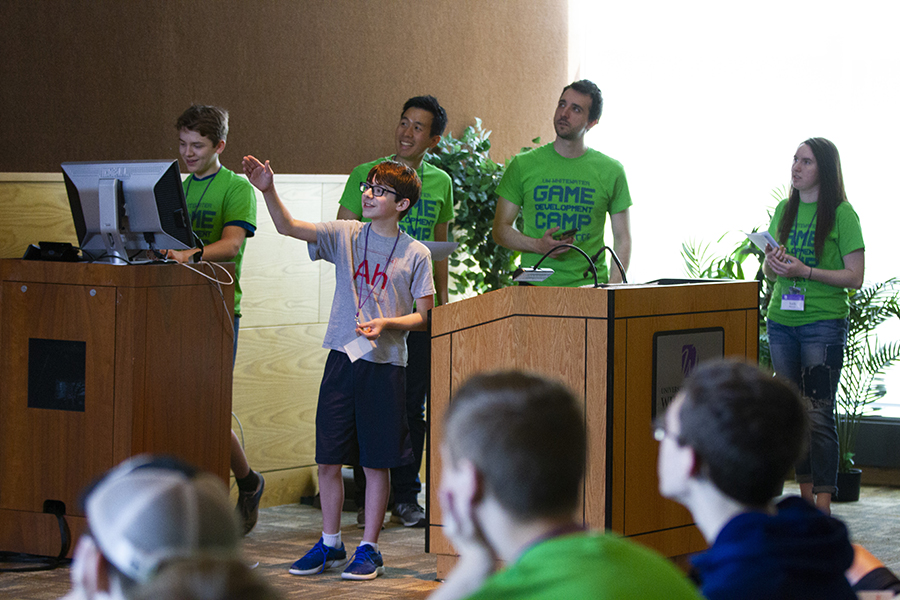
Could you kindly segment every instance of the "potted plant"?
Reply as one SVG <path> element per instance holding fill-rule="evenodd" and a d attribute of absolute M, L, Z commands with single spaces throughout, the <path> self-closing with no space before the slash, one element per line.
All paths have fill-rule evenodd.
<path fill-rule="evenodd" d="M 766 256 L 748 239 L 741 234 L 741 238 L 733 250 L 722 256 L 716 255 L 708 243 L 690 241 L 683 243 L 681 253 L 687 276 L 692 278 L 709 279 L 748 280 L 747 274 L 752 273 L 752 278 L 760 282 L 759 293 L 760 312 L 759 317 L 759 364 L 768 367 L 771 363 L 768 346 L 766 315 L 773 285 L 763 275 L 761 265 Z M 751 271 L 744 272 L 744 264 L 752 256 L 756 260 L 750 262 Z M 722 243 L 727 234 L 717 240 L 717 247 Z M 754 228 L 754 233 L 759 228 Z"/>
<path fill-rule="evenodd" d="M 858 501 L 861 472 L 854 463 L 857 436 L 861 420 L 866 416 L 875 412 L 871 405 L 887 394 L 883 378 L 885 370 L 900 359 L 900 339 L 881 344 L 875 333 L 876 327 L 889 320 L 900 317 L 900 292 L 897 287 L 898 281 L 892 278 L 886 281 L 865 286 L 859 290 L 851 291 L 847 342 L 844 355 L 844 363 L 838 390 L 836 420 L 839 444 L 839 464 L 837 501 Z"/>
<path fill-rule="evenodd" d="M 503 172 L 503 166 L 490 159 L 490 131 L 483 130 L 480 118 L 476 120 L 476 124 L 465 129 L 457 140 L 449 133 L 443 137 L 438 146 L 426 155 L 426 160 L 448 173 L 452 181 L 456 214 L 452 228 L 454 241 L 459 242 L 459 247 L 450 258 L 451 277 L 455 282 L 452 292 L 459 295 L 478 294 L 509 285 L 514 257 L 512 252 L 497 245 L 491 237 L 492 220 L 497 200 L 495 191 Z"/>
<path fill-rule="evenodd" d="M 681 256 L 684 262 L 686 275 L 693 278 L 704 278 L 738 280 L 747 280 L 751 278 L 746 275 L 752 273 L 752 278 L 760 282 L 759 293 L 759 365 L 766 367 L 771 367 L 766 320 L 768 307 L 774 285 L 763 275 L 762 266 L 766 255 L 744 235 L 740 234 L 736 245 L 724 255 L 717 255 L 725 238 L 730 233 L 725 233 L 716 243 L 716 249 L 710 249 L 710 244 L 690 240 L 682 244 Z M 788 189 L 784 186 L 770 191 L 775 205 L 787 198 Z M 756 260 L 749 263 L 751 269 L 745 272 L 744 264 L 751 256 Z M 770 222 L 774 210 L 773 206 L 767 210 Z M 764 226 L 753 227 L 752 232 L 760 231 Z"/>
<path fill-rule="evenodd" d="M 475 118 L 475 126 L 468 126 L 458 139 L 447 133 L 435 148 L 426 155 L 426 160 L 448 173 L 452 181 L 456 215 L 451 229 L 454 241 L 459 242 L 459 247 L 450 258 L 450 275 L 456 285 L 450 291 L 459 296 L 479 294 L 509 286 L 518 253 L 497 245 L 492 238 L 492 228 L 497 199 L 496 189 L 503 175 L 504 165 L 493 161 L 490 156 L 490 131 L 483 129 L 481 119 Z M 521 213 L 516 225 L 521 226 Z M 540 139 L 536 138 L 531 143 L 539 143 Z"/>

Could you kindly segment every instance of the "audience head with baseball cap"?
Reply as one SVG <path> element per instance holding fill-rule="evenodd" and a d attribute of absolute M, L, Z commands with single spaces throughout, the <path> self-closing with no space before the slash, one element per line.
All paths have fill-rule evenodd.
<path fill-rule="evenodd" d="M 128 459 L 110 471 L 85 492 L 84 505 L 89 532 L 79 540 L 72 567 L 73 590 L 65 600 L 97 598 L 129 599 L 166 564 L 183 559 L 208 558 L 218 560 L 240 560 L 240 530 L 224 484 L 218 478 L 173 458 L 142 455 Z"/>

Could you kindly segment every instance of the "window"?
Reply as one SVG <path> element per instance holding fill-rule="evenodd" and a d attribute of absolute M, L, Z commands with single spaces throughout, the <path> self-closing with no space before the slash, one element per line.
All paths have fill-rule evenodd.
<path fill-rule="evenodd" d="M 638 281 L 684 275 L 679 246 L 688 239 L 714 242 L 722 235 L 768 224 L 767 210 L 775 206 L 770 191 L 788 184 L 791 159 L 799 142 L 817 135 L 831 139 L 840 150 L 847 194 L 860 216 L 867 245 L 867 281 L 883 280 L 897 274 L 896 255 L 886 243 L 896 237 L 896 207 L 900 202 L 896 184 L 889 181 L 900 161 L 900 115 L 896 105 L 900 94 L 900 44 L 896 40 L 892 4 L 887 0 L 850 4 L 836 1 L 724 3 L 704 0 L 598 3 L 587 0 L 570 0 L 570 79 L 585 77 L 596 82 L 604 93 L 604 111 L 599 123 L 587 136 L 588 144 L 624 163 L 632 196 L 633 255 L 629 280 Z M 900 367 L 886 378 L 889 391 L 883 414 L 900 417 Z M 887 339 L 900 337 L 899 325 L 882 333 Z"/>

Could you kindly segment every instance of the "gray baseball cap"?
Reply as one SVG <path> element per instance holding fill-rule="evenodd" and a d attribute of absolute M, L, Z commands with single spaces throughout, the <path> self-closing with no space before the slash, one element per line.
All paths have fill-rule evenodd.
<path fill-rule="evenodd" d="M 211 474 L 200 471 L 174 458 L 139 455 L 125 461 L 110 471 L 86 492 L 84 504 L 90 532 L 103 556 L 126 576 L 138 582 L 146 582 L 165 561 L 187 557 L 240 558 L 241 535 L 235 512 L 230 505 L 227 490 L 223 482 Z"/>

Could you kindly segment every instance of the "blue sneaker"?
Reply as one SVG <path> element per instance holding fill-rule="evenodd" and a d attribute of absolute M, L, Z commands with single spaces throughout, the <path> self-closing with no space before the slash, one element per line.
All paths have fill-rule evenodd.
<path fill-rule="evenodd" d="M 354 580 L 370 580 L 384 574 L 384 569 L 382 555 L 369 544 L 361 544 L 356 549 L 353 560 L 342 573 L 342 578 Z"/>
<path fill-rule="evenodd" d="M 347 555 L 343 542 L 339 549 L 325 545 L 321 537 L 320 540 L 300 559 L 293 563 L 288 572 L 294 575 L 309 575 L 321 573 L 330 568 L 343 566 L 348 562 Z"/>

